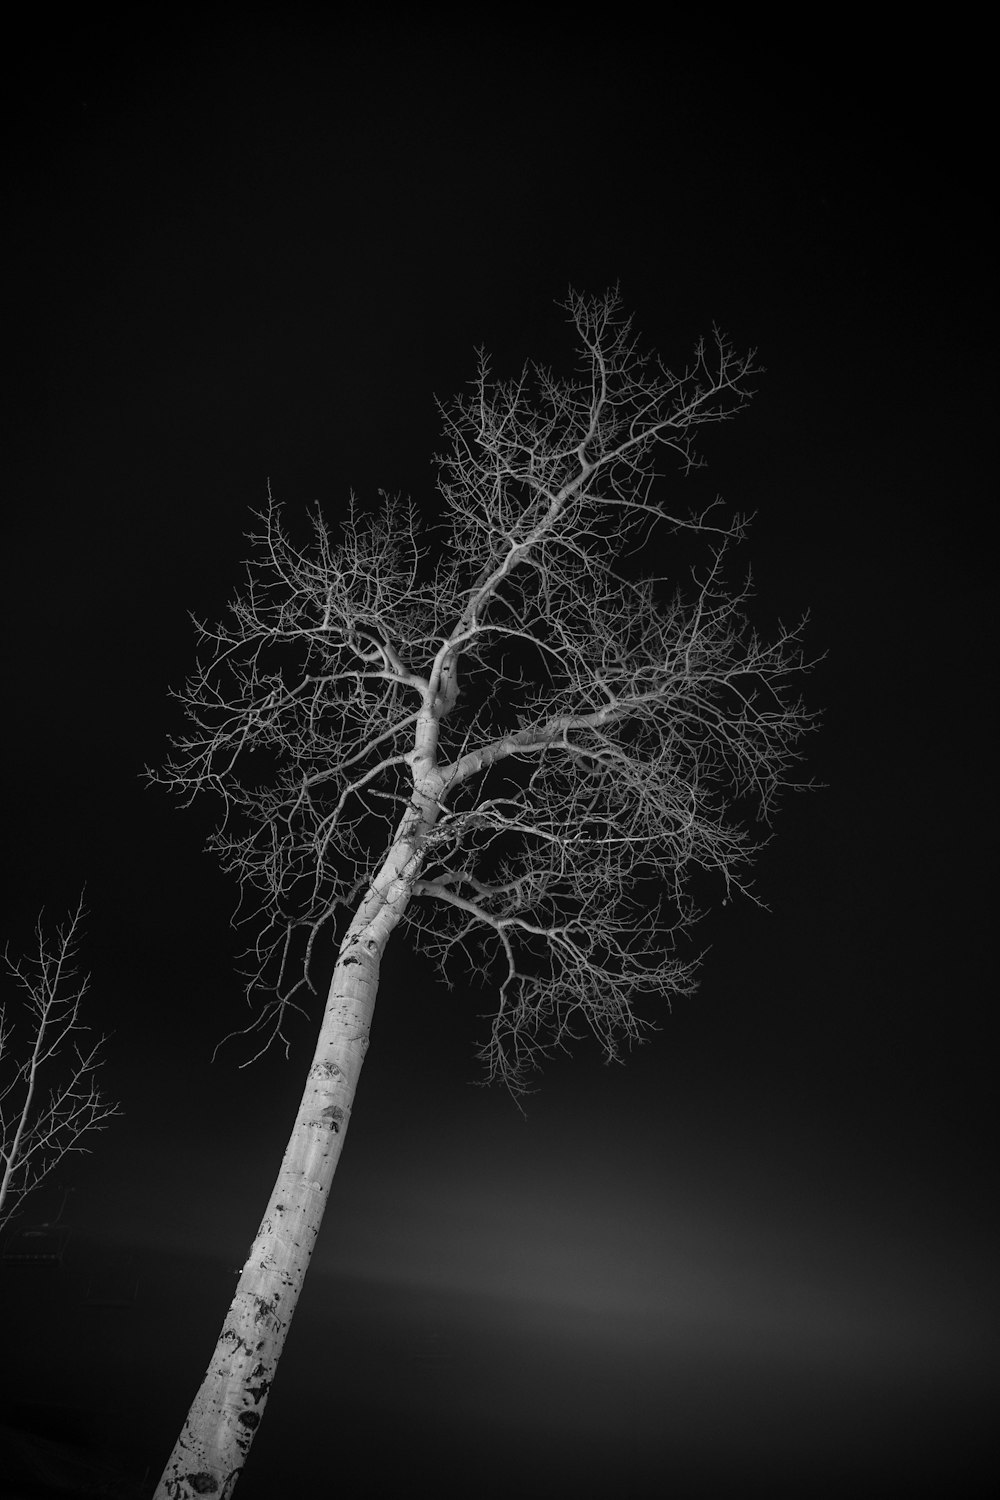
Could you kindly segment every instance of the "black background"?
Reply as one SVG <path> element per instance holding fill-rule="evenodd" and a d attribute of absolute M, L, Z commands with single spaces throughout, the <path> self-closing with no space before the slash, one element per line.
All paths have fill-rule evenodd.
<path fill-rule="evenodd" d="M 238 584 L 250 514 L 271 487 L 292 513 L 401 490 L 434 515 L 435 404 L 471 378 L 479 344 L 505 376 L 529 357 L 564 365 L 571 347 L 554 300 L 617 282 L 644 340 L 677 364 L 714 321 L 768 367 L 750 412 L 705 438 L 706 471 L 661 482 L 678 506 L 715 497 L 758 515 L 748 542 L 762 625 L 812 610 L 810 703 L 826 712 L 805 768 L 829 789 L 786 801 L 756 880 L 770 911 L 732 904 L 707 920 L 703 985 L 622 1068 L 605 1069 L 592 1048 L 550 1065 L 523 1119 L 504 1093 L 475 1090 L 481 1002 L 444 988 L 402 949 L 387 954 L 371 1047 L 327 1221 L 240 1496 L 417 1493 L 534 1495 L 977 1494 L 996 1479 L 987 1418 L 996 1374 L 987 992 L 993 745 L 988 609 L 996 397 L 983 90 L 976 45 L 859 53 L 808 46 L 702 48 L 586 28 L 446 28 L 443 23 L 259 26 L 236 20 L 142 34 L 37 34 L 9 64 L 8 442 L 4 468 L 5 937 L 23 950 L 39 906 L 58 916 L 86 883 L 92 1023 L 111 1033 L 104 1082 L 126 1114 L 26 1206 L 24 1226 L 58 1218 L 68 1235 L 59 1268 L 0 1263 L 7 1317 L 5 1472 L 17 1495 L 100 1470 L 155 1481 L 203 1372 L 277 1167 L 310 1055 L 314 1024 L 299 1026 L 291 1062 L 211 1049 L 244 1015 L 228 882 L 199 850 L 210 811 L 182 813 L 140 779 L 180 722 L 167 694 L 194 662 L 188 611 L 216 618 Z"/>

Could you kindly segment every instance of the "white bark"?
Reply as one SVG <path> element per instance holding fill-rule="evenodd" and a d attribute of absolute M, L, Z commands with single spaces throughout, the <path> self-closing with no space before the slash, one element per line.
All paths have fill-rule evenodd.
<path fill-rule="evenodd" d="M 756 366 L 718 334 L 678 375 L 639 349 L 613 295 L 594 300 L 571 296 L 566 306 L 578 335 L 580 367 L 568 382 L 535 368 L 514 382 L 494 383 L 484 359 L 473 391 L 442 410 L 450 450 L 438 459 L 445 536 L 426 543 L 414 509 L 390 500 L 367 518 L 351 507 L 337 540 L 317 513 L 311 546 L 296 545 L 270 502 L 247 567 L 246 586 L 223 623 L 198 628 L 206 653 L 182 694 L 189 722 L 161 779 L 187 797 L 220 792 L 226 812 L 211 842 L 260 914 L 249 979 L 274 990 L 277 1003 L 262 1014 L 263 1052 L 307 988 L 315 941 L 348 919 L 314 1063 L 278 1180 L 207 1376 L 158 1491 L 158 1499 L 231 1494 L 262 1412 L 346 1133 L 374 1005 L 379 959 L 398 922 L 445 970 L 456 960 L 496 990 L 495 1018 L 482 1054 L 489 1074 L 518 1093 L 544 1054 L 589 1030 L 612 1060 L 650 1024 L 635 1004 L 690 991 L 696 966 L 673 951 L 698 916 L 689 885 L 694 872 L 718 873 L 731 893 L 753 851 L 743 815 L 767 816 L 812 719 L 789 686 L 804 666 L 797 627 L 763 640 L 745 616 L 750 586 L 726 586 L 726 549 L 743 535 L 740 519 L 717 525 L 714 510 L 681 519 L 654 494 L 657 456 L 671 452 L 686 470 L 698 464 L 692 440 L 700 426 L 727 420 L 747 402 Z M 711 560 L 672 594 L 626 561 L 660 524 L 667 533 L 710 538 Z"/>
<path fill-rule="evenodd" d="M 157 1488 L 155 1500 L 191 1500 L 197 1496 L 231 1496 L 259 1425 L 320 1228 L 331 1185 L 343 1147 L 372 1024 L 382 953 L 409 900 L 420 862 L 420 839 L 433 822 L 434 811 L 418 796 L 405 817 L 398 837 L 341 944 L 314 1058 L 276 1182 L 240 1279 L 210 1364 Z"/>

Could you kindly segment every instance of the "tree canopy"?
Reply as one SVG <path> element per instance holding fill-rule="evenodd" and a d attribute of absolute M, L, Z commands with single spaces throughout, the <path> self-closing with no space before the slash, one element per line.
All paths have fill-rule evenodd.
<path fill-rule="evenodd" d="M 542 1054 L 589 1030 L 611 1059 L 648 1024 L 636 1001 L 690 991 L 698 963 L 678 948 L 698 914 L 690 883 L 695 870 L 719 871 L 726 887 L 745 889 L 755 819 L 767 820 L 812 721 L 793 685 L 804 667 L 800 624 L 763 639 L 747 618 L 750 582 L 730 583 L 727 561 L 746 524 L 715 506 L 693 515 L 661 498 L 663 459 L 687 471 L 701 463 L 694 442 L 700 427 L 729 420 L 748 403 L 758 366 L 717 332 L 678 373 L 641 349 L 615 291 L 594 299 L 571 293 L 564 306 L 577 338 L 577 367 L 566 380 L 531 364 L 513 381 L 496 380 L 484 355 L 470 390 L 440 408 L 447 446 L 437 459 L 441 520 L 425 527 L 412 503 L 384 495 L 372 511 L 352 502 L 337 531 L 316 510 L 306 544 L 295 543 L 271 495 L 252 540 L 245 585 L 224 623 L 200 626 L 202 663 L 181 694 L 190 724 L 159 776 L 188 798 L 209 789 L 221 795 L 225 814 L 210 843 L 244 888 L 243 917 L 255 924 L 250 984 L 274 992 L 257 1019 L 265 1045 L 284 1036 L 286 1013 L 309 985 L 317 936 L 355 910 L 418 791 L 434 805 L 413 870 L 404 924 L 450 980 L 470 962 L 492 984 L 496 1003 L 482 1053 L 487 1075 L 520 1092 Z M 704 563 L 679 579 L 668 539 L 684 531 L 705 539 Z"/>

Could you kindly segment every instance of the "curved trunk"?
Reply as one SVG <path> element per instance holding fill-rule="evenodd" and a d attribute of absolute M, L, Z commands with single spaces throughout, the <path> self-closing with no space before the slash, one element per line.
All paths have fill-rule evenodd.
<path fill-rule="evenodd" d="M 209 1495 L 224 1500 L 232 1494 L 262 1415 L 321 1223 L 330 1187 L 342 1150 L 372 1022 L 382 953 L 408 902 L 420 862 L 418 835 L 434 818 L 412 803 L 398 837 L 368 892 L 341 945 L 315 1053 L 297 1115 L 266 1212 L 246 1262 L 209 1367 L 155 1493 L 155 1500 L 188 1500 Z"/>

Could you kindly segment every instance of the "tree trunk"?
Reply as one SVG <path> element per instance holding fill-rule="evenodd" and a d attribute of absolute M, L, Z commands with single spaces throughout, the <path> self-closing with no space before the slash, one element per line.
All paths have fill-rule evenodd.
<path fill-rule="evenodd" d="M 236 1290 L 210 1365 L 156 1491 L 155 1500 L 190 1500 L 207 1495 L 229 1500 L 259 1425 L 321 1223 L 330 1188 L 342 1150 L 372 1022 L 382 953 L 406 906 L 420 862 L 416 834 L 432 822 L 412 803 L 392 849 L 372 884 L 341 945 L 312 1065 L 274 1189 Z"/>

